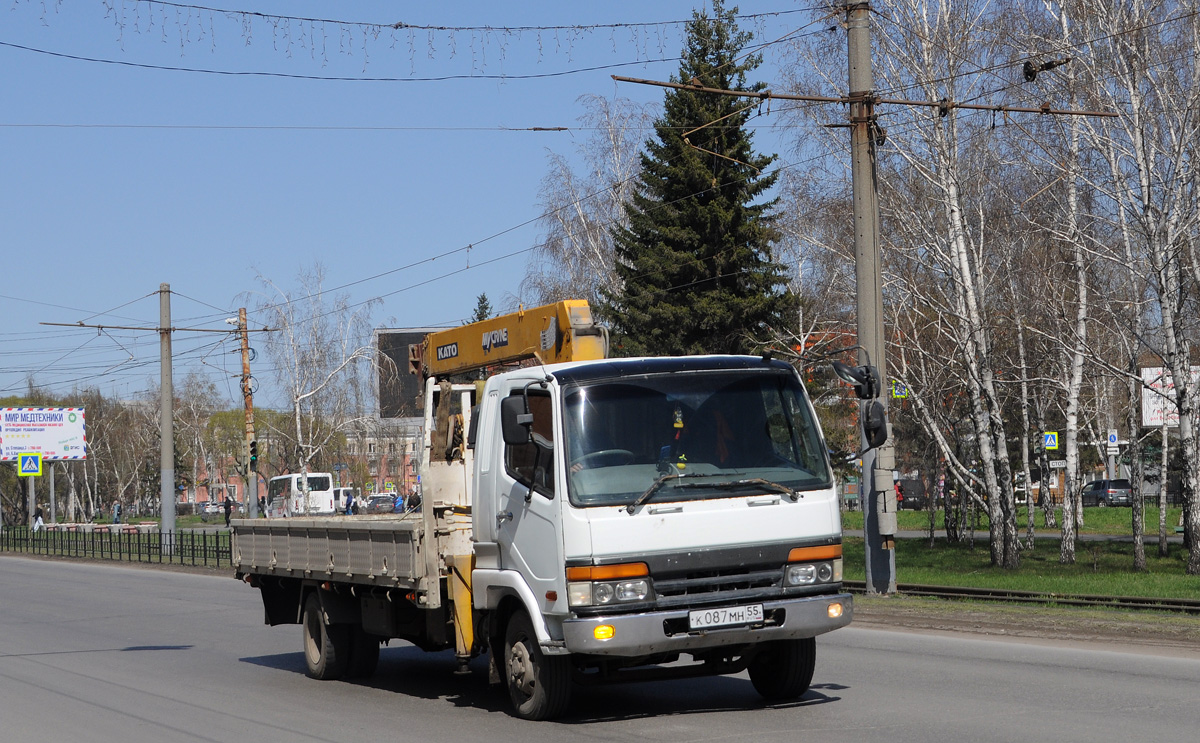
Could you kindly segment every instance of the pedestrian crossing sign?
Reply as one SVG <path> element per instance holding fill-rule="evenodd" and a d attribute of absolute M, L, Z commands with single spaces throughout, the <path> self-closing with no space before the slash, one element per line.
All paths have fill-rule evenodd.
<path fill-rule="evenodd" d="M 1045 450 L 1056 450 L 1059 448 L 1058 441 L 1058 432 L 1045 432 L 1043 442 Z"/>
<path fill-rule="evenodd" d="M 23 453 L 18 455 L 18 475 L 23 477 L 38 476 L 42 475 L 42 453 Z"/>

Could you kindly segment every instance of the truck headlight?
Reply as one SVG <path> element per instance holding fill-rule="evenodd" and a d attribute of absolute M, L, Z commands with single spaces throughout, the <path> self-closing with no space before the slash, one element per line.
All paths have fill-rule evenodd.
<path fill-rule="evenodd" d="M 806 564 L 804 565 L 793 565 L 788 567 L 787 572 L 787 583 L 794 586 L 803 585 L 809 585 L 816 582 L 816 566 L 812 564 Z"/>
<path fill-rule="evenodd" d="M 789 586 L 805 586 L 821 583 L 842 582 L 842 559 L 839 558 L 831 561 L 793 565 L 788 565 L 785 574 L 785 583 Z"/>
<path fill-rule="evenodd" d="M 570 567 L 566 571 L 569 606 L 575 607 L 611 605 L 615 603 L 645 601 L 653 595 L 648 567 L 644 562 L 611 565 Z"/>
<path fill-rule="evenodd" d="M 615 593 L 612 584 L 606 583 L 593 583 L 592 594 L 593 602 L 597 604 L 606 604 L 612 601 Z"/>
<path fill-rule="evenodd" d="M 650 581 L 643 579 L 614 582 L 573 582 L 568 584 L 568 598 L 570 606 L 600 606 L 628 602 L 644 601 L 650 597 L 651 593 Z"/>
<path fill-rule="evenodd" d="M 636 580 L 618 583 L 615 587 L 616 597 L 618 601 L 638 601 L 645 600 L 649 594 L 649 583 L 645 580 Z"/>

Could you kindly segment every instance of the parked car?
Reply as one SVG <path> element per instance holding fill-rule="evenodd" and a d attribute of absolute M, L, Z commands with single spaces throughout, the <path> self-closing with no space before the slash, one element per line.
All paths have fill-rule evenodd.
<path fill-rule="evenodd" d="M 1132 490 L 1130 481 L 1126 479 L 1103 479 L 1093 481 L 1086 484 L 1081 491 L 1081 502 L 1084 507 L 1095 506 L 1103 507 L 1116 506 L 1131 506 L 1132 500 Z"/>
<path fill-rule="evenodd" d="M 925 508 L 928 502 L 923 482 L 915 479 L 903 479 L 896 482 L 898 508 L 903 509 L 919 510 Z"/>
<path fill-rule="evenodd" d="M 392 513 L 394 505 L 394 496 L 388 495 L 378 495 L 370 498 L 364 510 L 368 514 L 375 514 Z"/>

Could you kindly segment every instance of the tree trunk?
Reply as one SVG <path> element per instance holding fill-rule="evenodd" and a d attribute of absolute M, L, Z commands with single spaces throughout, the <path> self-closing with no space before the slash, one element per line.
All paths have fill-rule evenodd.
<path fill-rule="evenodd" d="M 1032 491 L 1031 469 L 1029 456 L 1030 418 L 1030 398 L 1024 324 L 1019 316 L 1017 322 L 1018 355 L 1020 372 L 1020 399 L 1022 442 L 1021 456 L 1022 478 L 1025 487 L 1027 519 L 1026 540 L 1026 549 L 1033 549 L 1035 545 L 1034 502 Z"/>
<path fill-rule="evenodd" d="M 1126 408 L 1127 412 L 1127 425 L 1131 455 L 1133 459 L 1133 470 L 1131 474 L 1132 522 L 1134 545 L 1134 571 L 1145 571 L 1147 567 L 1144 540 L 1144 501 L 1141 487 L 1144 480 L 1144 474 L 1139 437 L 1140 430 L 1138 417 L 1139 411 L 1135 402 L 1140 395 L 1140 375 L 1137 375 L 1136 356 L 1132 360 L 1132 367 L 1126 381 L 1129 403 Z"/>
<path fill-rule="evenodd" d="M 1168 500 L 1169 471 L 1169 460 L 1168 448 L 1169 444 L 1169 427 L 1166 423 L 1166 417 L 1164 413 L 1164 421 L 1161 431 L 1162 444 L 1161 449 L 1159 507 L 1158 532 L 1158 555 L 1163 558 L 1168 556 L 1168 549 L 1166 519 Z"/>

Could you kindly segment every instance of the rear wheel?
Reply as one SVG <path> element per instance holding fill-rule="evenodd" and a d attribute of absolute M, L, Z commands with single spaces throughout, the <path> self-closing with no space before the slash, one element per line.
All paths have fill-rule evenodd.
<path fill-rule="evenodd" d="M 332 680 L 341 678 L 345 675 L 350 655 L 351 647 L 349 627 L 345 625 L 329 625 L 325 623 L 320 600 L 316 593 L 310 593 L 305 601 L 302 624 L 306 672 L 309 677 L 322 680 Z"/>
<path fill-rule="evenodd" d="M 569 656 L 547 656 L 542 653 L 530 620 L 525 614 L 520 612 L 512 616 L 506 628 L 503 655 L 503 670 L 507 687 L 517 717 L 529 720 L 546 720 L 559 716 L 568 706 L 571 690 L 571 666 Z"/>
<path fill-rule="evenodd" d="M 765 700 L 774 701 L 798 698 L 808 690 L 813 676 L 815 665 L 815 638 L 773 641 L 763 646 L 748 668 L 749 676 L 754 687 Z"/>

